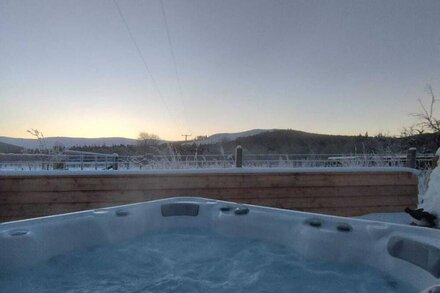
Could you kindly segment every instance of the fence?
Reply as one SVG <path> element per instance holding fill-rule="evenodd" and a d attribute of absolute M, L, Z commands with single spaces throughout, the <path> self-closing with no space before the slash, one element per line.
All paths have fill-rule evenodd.
<path fill-rule="evenodd" d="M 209 168 L 231 168 L 235 167 L 274 168 L 326 167 L 400 167 L 407 166 L 419 169 L 430 169 L 432 165 L 434 154 L 416 154 L 414 149 L 409 150 L 407 154 L 281 154 L 247 154 L 237 147 L 235 154 L 213 155 L 159 155 L 149 154 L 142 156 L 119 156 L 115 154 L 104 154 L 84 152 L 69 151 L 59 154 L 0 154 L 0 170 L 32 171 L 39 170 L 104 170 L 109 169 L 118 170 L 178 169 Z"/>
<path fill-rule="evenodd" d="M 24 171 L 45 170 L 95 170 L 112 169 L 117 168 L 117 155 L 95 154 L 86 153 L 84 154 L 0 154 L 0 170 L 20 170 Z"/>

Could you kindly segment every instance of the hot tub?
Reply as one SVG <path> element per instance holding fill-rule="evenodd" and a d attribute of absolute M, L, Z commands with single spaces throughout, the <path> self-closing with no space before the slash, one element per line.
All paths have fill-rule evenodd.
<path fill-rule="evenodd" d="M 184 197 L 161 200 L 0 224 L 0 292 L 122 292 L 275 292 L 438 292 L 435 288 L 440 276 L 440 234 L 438 230 L 365 220 L 292 211 L 197 198 Z"/>

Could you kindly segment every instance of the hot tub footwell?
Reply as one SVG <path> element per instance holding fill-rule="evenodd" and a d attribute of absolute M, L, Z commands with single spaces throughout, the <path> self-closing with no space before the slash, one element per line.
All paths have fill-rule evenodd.
<path fill-rule="evenodd" d="M 362 264 L 342 264 L 307 260 L 285 247 L 255 240 L 239 239 L 217 235 L 206 230 L 181 229 L 167 232 L 152 232 L 133 240 L 113 245 L 85 249 L 54 257 L 43 263 L 22 271 L 1 275 L 0 283 L 3 292 L 59 292 L 72 291 L 109 292 L 231 292 L 235 291 L 260 292 L 342 292 L 348 288 L 353 292 L 417 292 L 412 286 Z"/>

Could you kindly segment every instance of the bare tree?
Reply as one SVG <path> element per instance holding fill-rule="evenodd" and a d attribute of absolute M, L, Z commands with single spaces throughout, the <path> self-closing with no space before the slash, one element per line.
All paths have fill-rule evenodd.
<path fill-rule="evenodd" d="M 150 133 L 144 132 L 140 132 L 138 137 L 137 146 L 137 153 L 142 154 L 150 153 L 152 152 L 156 152 L 158 147 L 160 143 L 160 139 L 158 135 Z"/>
<path fill-rule="evenodd" d="M 421 99 L 418 99 L 419 103 L 421 107 L 421 112 L 412 114 L 412 115 L 421 121 L 417 123 L 412 128 L 419 133 L 423 133 L 425 130 L 436 133 L 440 131 L 440 119 L 435 118 L 434 115 L 435 104 L 437 100 L 431 85 L 427 85 L 427 92 L 431 99 L 429 106 L 425 106 Z"/>
<path fill-rule="evenodd" d="M 416 135 L 422 134 L 426 131 L 423 129 L 419 128 L 414 125 L 407 127 L 403 127 L 400 133 L 400 136 L 403 137 L 415 136 Z"/>
<path fill-rule="evenodd" d="M 160 138 L 158 135 L 150 133 L 144 132 L 140 132 L 138 138 L 138 144 L 145 145 L 156 145 L 159 143 L 160 139 Z"/>
<path fill-rule="evenodd" d="M 32 129 L 32 128 L 29 130 L 27 130 L 28 133 L 37 138 L 39 144 L 39 148 L 38 149 L 40 153 L 42 153 L 49 150 L 48 149 L 46 144 L 46 140 L 42 132 L 36 129 Z"/>

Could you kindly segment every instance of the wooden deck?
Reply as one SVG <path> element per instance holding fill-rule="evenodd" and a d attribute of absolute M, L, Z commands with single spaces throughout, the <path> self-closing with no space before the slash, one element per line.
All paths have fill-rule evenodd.
<path fill-rule="evenodd" d="M 262 172 L 245 172 L 239 173 L 209 173 L 143 174 L 84 175 L 28 176 L 24 175 L 10 176 L 0 176 L 0 221 L 8 221 L 111 206 L 177 196 L 194 196 L 289 209 L 322 213 L 344 216 L 354 216 L 376 212 L 400 212 L 406 207 L 413 207 L 417 206 L 418 182 L 417 177 L 413 173 L 404 171 L 390 172 Z"/>

